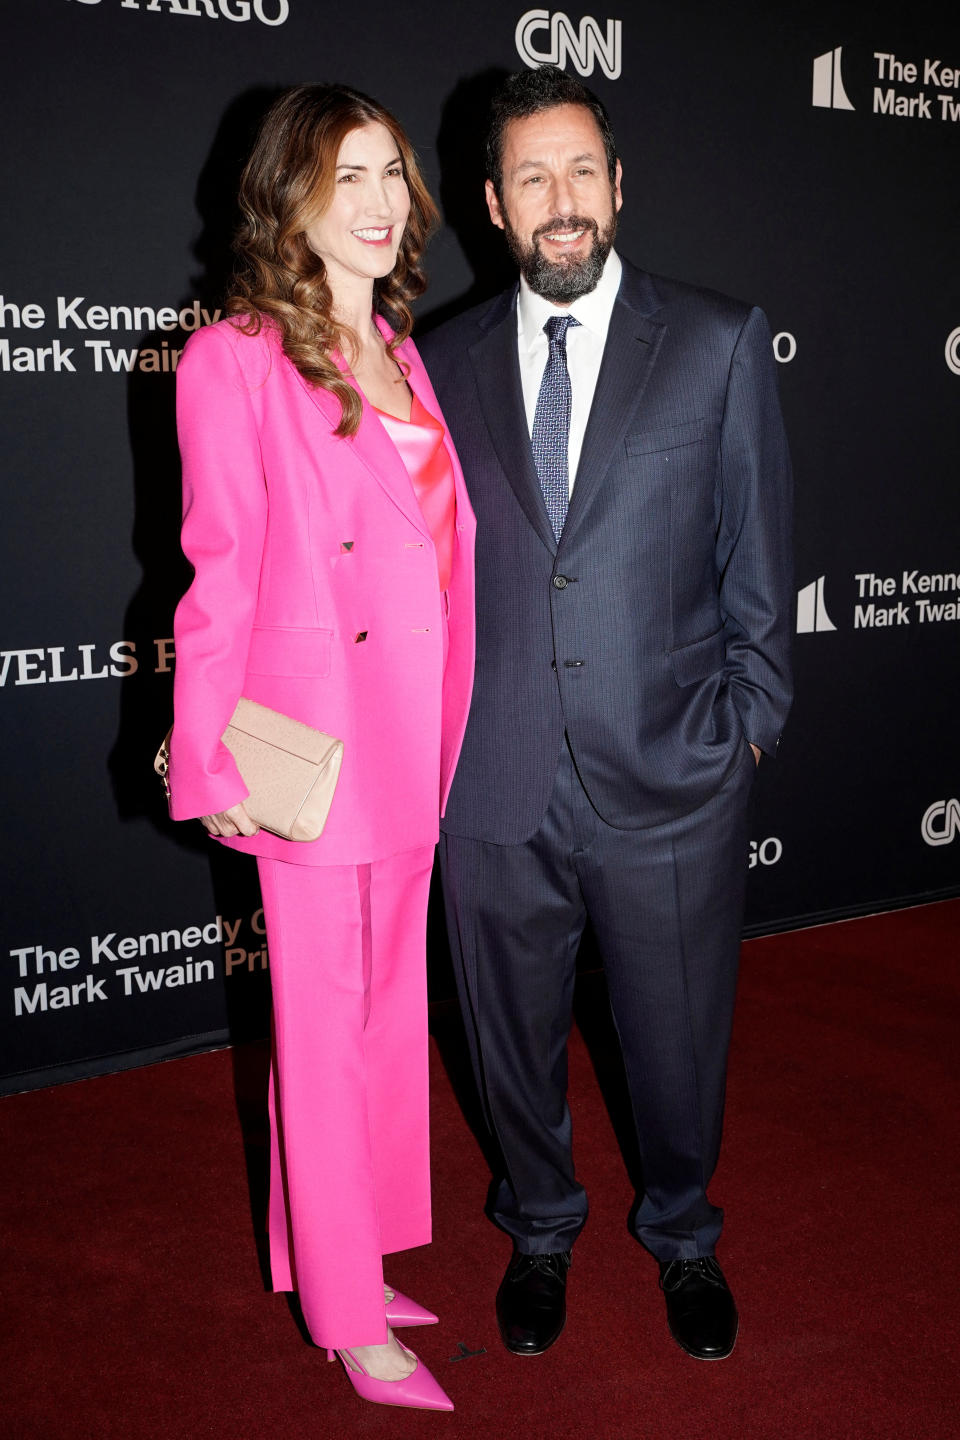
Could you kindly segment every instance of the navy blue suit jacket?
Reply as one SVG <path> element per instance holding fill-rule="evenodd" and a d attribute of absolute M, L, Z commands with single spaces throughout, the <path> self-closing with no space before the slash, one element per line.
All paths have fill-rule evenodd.
<path fill-rule="evenodd" d="M 535 833 L 549 800 L 565 729 L 590 802 L 609 824 L 629 829 L 655 825 L 696 809 L 716 793 L 750 741 L 773 752 L 790 704 L 789 652 L 792 608 L 790 463 L 779 408 L 771 338 L 764 314 L 728 297 L 643 273 L 625 261 L 567 518 L 559 545 L 554 538 L 535 471 L 523 405 L 517 349 L 516 289 L 457 317 L 424 338 L 419 345 L 459 454 L 477 521 L 477 664 L 471 714 L 443 825 L 450 834 L 516 844 Z"/>

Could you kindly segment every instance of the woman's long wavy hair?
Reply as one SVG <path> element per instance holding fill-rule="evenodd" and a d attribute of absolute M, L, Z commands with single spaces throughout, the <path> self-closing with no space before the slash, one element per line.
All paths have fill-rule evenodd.
<path fill-rule="evenodd" d="M 412 204 L 393 272 L 374 283 L 374 308 L 386 318 L 394 330 L 391 352 L 410 334 L 413 316 L 409 304 L 427 288 L 419 262 L 438 213 L 423 181 L 410 142 L 394 116 L 370 97 L 342 85 L 299 85 L 283 93 L 267 112 L 241 179 L 239 198 L 242 219 L 234 241 L 238 262 L 227 300 L 228 313 L 247 317 L 241 328 L 248 333 L 258 333 L 266 318 L 277 327 L 285 354 L 309 382 L 330 391 L 341 404 L 341 416 L 336 435 L 354 435 L 361 421 L 362 401 L 332 357 L 335 350 L 349 358 L 357 353 L 358 337 L 334 318 L 325 264 L 310 248 L 304 231 L 331 204 L 341 144 L 351 131 L 371 123 L 382 123 L 396 142 Z"/>

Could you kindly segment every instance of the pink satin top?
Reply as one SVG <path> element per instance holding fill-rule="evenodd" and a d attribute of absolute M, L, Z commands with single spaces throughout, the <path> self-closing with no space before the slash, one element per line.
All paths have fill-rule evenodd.
<path fill-rule="evenodd" d="M 446 591 L 450 582 L 455 534 L 456 503 L 454 473 L 444 442 L 445 432 L 443 425 L 428 412 L 417 397 L 413 394 L 410 420 L 406 422 L 378 409 L 377 414 L 395 445 L 408 471 L 420 508 L 431 534 L 437 554 L 440 590 Z"/>

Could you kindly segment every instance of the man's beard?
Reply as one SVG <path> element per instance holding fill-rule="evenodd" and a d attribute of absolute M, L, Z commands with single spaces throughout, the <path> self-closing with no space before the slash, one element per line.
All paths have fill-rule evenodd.
<path fill-rule="evenodd" d="M 598 282 L 615 237 L 617 226 L 617 215 L 614 211 L 607 226 L 601 231 L 596 221 L 584 216 L 557 217 L 535 229 L 527 246 L 512 227 L 507 217 L 503 215 L 505 236 L 510 253 L 533 292 L 554 303 L 567 304 L 593 290 Z M 554 261 L 547 259 L 537 244 L 544 235 L 581 230 L 592 231 L 592 244 L 586 255 L 563 256 Z"/>

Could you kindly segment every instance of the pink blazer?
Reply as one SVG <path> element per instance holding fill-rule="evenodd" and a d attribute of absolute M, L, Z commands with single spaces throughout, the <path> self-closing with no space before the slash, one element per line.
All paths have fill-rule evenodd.
<path fill-rule="evenodd" d="M 444 673 L 441 605 L 435 549 L 403 462 L 372 407 L 366 403 L 356 436 L 335 438 L 340 406 L 328 392 L 310 386 L 283 354 L 274 330 L 248 337 L 229 319 L 194 332 L 176 372 L 178 428 L 183 467 L 183 549 L 196 572 L 175 616 L 176 657 L 170 775 L 172 817 L 183 819 L 221 811 L 246 798 L 248 793 L 220 737 L 241 694 L 342 738 L 345 758 L 325 833 L 315 842 L 295 843 L 267 834 L 221 842 L 247 852 L 305 864 L 362 864 L 435 841 L 465 729 L 473 676 L 475 523 L 455 451 L 446 438 L 456 481 L 457 531 L 449 598 L 449 655 Z M 443 418 L 414 344 L 408 340 L 398 349 L 414 393 L 434 417 Z"/>

